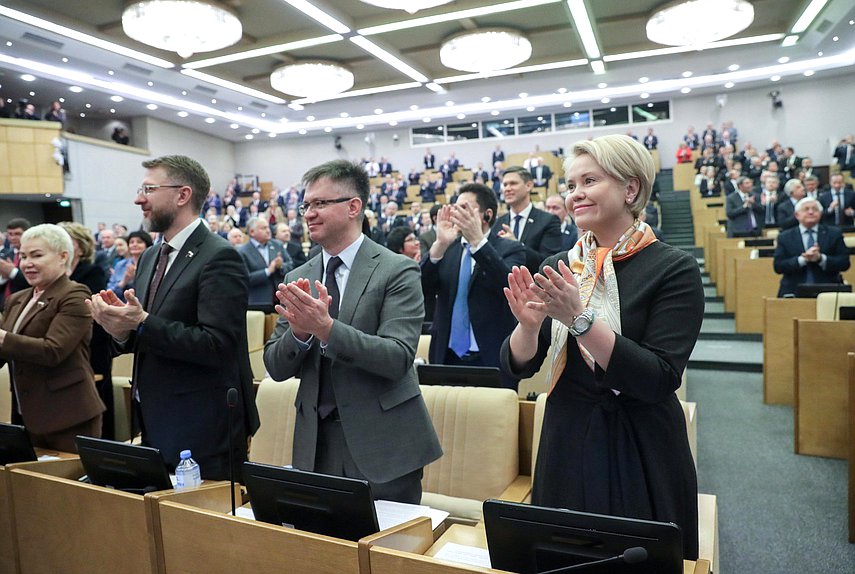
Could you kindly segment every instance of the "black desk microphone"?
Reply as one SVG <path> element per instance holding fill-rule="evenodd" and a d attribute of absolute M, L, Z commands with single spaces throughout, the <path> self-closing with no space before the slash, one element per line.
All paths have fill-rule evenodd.
<path fill-rule="evenodd" d="M 563 574 L 577 570 L 581 570 L 588 567 L 617 562 L 621 562 L 627 564 L 635 564 L 643 562 L 648 559 L 648 552 L 642 547 L 632 547 L 627 549 L 620 555 L 581 564 L 579 564 L 553 569 L 538 574 Z"/>
<path fill-rule="evenodd" d="M 235 496 L 234 456 L 233 435 L 233 425 L 234 409 L 237 405 L 238 401 L 238 392 L 236 388 L 232 387 L 227 390 L 228 420 L 229 448 L 229 473 L 231 489 L 231 498 L 232 514 L 234 517 L 236 511 Z"/>

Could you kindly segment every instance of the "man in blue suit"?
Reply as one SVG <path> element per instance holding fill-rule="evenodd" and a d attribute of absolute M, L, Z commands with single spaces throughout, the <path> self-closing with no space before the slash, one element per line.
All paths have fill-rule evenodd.
<path fill-rule="evenodd" d="M 502 238 L 489 232 L 497 209 L 497 200 L 491 189 L 482 184 L 471 183 L 462 185 L 456 204 L 442 206 L 437 217 L 436 239 L 422 262 L 422 285 L 426 299 L 436 297 L 429 357 L 431 363 L 440 364 L 499 367 L 499 348 L 516 324 L 503 293 L 511 267 L 525 264 L 525 248 L 519 242 Z M 504 375 L 503 382 L 508 388 L 516 388 L 519 381 Z"/>
<path fill-rule="evenodd" d="M 284 279 L 286 273 L 293 268 L 293 262 L 283 244 L 276 240 L 271 239 L 271 231 L 268 223 L 264 218 L 254 217 L 247 222 L 247 230 L 250 237 L 249 241 L 238 248 L 249 275 L 249 297 L 248 302 L 250 306 L 273 314 L 274 297 L 277 287 Z"/>
<path fill-rule="evenodd" d="M 850 257 L 839 228 L 819 224 L 822 212 L 822 208 L 819 202 L 812 198 L 807 197 L 800 200 L 795 207 L 795 216 L 799 224 L 779 234 L 774 259 L 774 268 L 777 273 L 782 274 L 778 297 L 794 294 L 798 284 L 827 283 L 841 283 L 840 273 L 850 268 Z"/>

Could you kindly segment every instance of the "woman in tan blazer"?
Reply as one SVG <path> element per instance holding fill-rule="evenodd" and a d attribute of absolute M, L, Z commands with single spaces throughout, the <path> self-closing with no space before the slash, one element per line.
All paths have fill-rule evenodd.
<path fill-rule="evenodd" d="M 72 240 L 66 231 L 56 225 L 44 224 L 27 229 L 21 240 L 21 270 L 31 287 L 16 293 L 6 301 L 0 331 L 0 365 L 9 362 L 12 379 L 13 405 L 12 421 L 26 426 L 35 446 L 67 452 L 77 452 L 74 438 L 77 434 L 99 437 L 101 432 L 101 418 L 105 408 L 97 393 L 89 357 L 89 345 L 92 329 L 91 313 L 85 303 L 90 293 L 86 287 L 70 280 L 67 276 L 74 252 Z"/>

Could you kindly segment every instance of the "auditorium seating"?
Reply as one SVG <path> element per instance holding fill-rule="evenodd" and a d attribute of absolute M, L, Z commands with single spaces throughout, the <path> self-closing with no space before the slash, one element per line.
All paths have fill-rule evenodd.
<path fill-rule="evenodd" d="M 266 370 L 263 360 L 263 354 L 265 339 L 265 314 L 261 311 L 247 311 L 246 315 L 247 331 L 247 343 L 249 351 L 249 356 L 254 380 L 262 380 L 266 374 Z"/>
<path fill-rule="evenodd" d="M 423 396 L 444 452 L 443 457 L 427 466 L 424 471 L 422 504 L 448 511 L 455 518 L 473 521 L 481 520 L 483 501 L 489 498 L 499 498 L 521 501 L 528 493 L 529 477 L 519 477 L 518 443 L 519 405 L 517 394 L 509 389 L 465 387 L 421 386 Z"/>
<path fill-rule="evenodd" d="M 256 399 L 261 425 L 251 442 L 249 459 L 254 462 L 283 466 L 291 464 L 293 440 L 296 412 L 294 406 L 299 385 L 299 379 L 293 378 L 279 382 L 267 377 L 260 382 Z"/>

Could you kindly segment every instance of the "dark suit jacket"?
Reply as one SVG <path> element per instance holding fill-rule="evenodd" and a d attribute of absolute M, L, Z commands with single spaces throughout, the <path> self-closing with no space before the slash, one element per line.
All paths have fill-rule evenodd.
<path fill-rule="evenodd" d="M 561 232 L 562 244 L 562 251 L 571 250 L 578 240 L 578 229 L 574 223 L 568 223 Z"/>
<path fill-rule="evenodd" d="M 499 367 L 499 350 L 503 341 L 511 332 L 517 323 L 511 312 L 503 292 L 503 287 L 507 285 L 507 277 L 513 265 L 522 265 L 525 260 L 525 250 L 519 242 L 505 239 L 491 234 L 487 243 L 472 255 L 475 264 L 468 287 L 468 301 L 470 320 L 483 363 L 487 366 Z M 425 298 L 436 297 L 437 301 L 434 314 L 429 355 L 431 363 L 443 364 L 449 347 L 453 305 L 459 287 L 458 280 L 463 250 L 462 242 L 458 240 L 448 248 L 442 259 L 433 264 L 428 256 L 422 262 L 422 282 Z M 502 377 L 506 386 L 516 388 L 519 380 L 510 377 Z"/>
<path fill-rule="evenodd" d="M 537 272 L 542 262 L 549 256 L 562 250 L 562 242 L 559 219 L 555 215 L 533 207 L 522 233 L 523 236 L 517 239 L 524 245 L 526 253 L 525 264 L 532 273 Z M 493 227 L 494 234 L 502 230 L 502 224 L 512 226 L 510 222 L 510 211 L 497 219 Z"/>
<path fill-rule="evenodd" d="M 794 205 L 791 199 L 785 196 L 782 200 L 778 202 L 775 212 L 776 216 L 776 221 L 782 231 L 799 225 L 795 217 Z"/>
<path fill-rule="evenodd" d="M 273 261 L 277 256 L 281 256 L 283 260 L 283 267 L 268 276 L 266 272 L 268 266 L 258 249 L 249 241 L 237 248 L 247 269 L 249 281 L 248 305 L 272 305 L 274 293 L 278 285 L 284 280 L 285 274 L 293 268 L 293 262 L 281 242 L 271 239 L 266 245 L 269 261 Z"/>
<path fill-rule="evenodd" d="M 542 186 L 547 187 L 552 176 L 551 169 L 546 165 L 541 165 L 542 171 L 541 177 L 543 182 Z M 536 186 L 538 186 L 537 173 L 537 167 L 533 167 L 529 170 Z"/>
<path fill-rule="evenodd" d="M 505 160 L 505 156 L 504 151 L 493 151 L 492 153 L 492 157 L 491 166 L 495 166 L 496 161 L 497 162 L 504 162 Z"/>
<path fill-rule="evenodd" d="M 25 426 L 32 434 L 56 433 L 94 418 L 106 410 L 97 393 L 89 357 L 89 345 L 92 329 L 92 315 L 85 303 L 91 293 L 86 287 L 69 279 L 64 274 L 48 287 L 24 319 L 16 335 L 11 333 L 14 324 L 32 296 L 33 290 L 29 288 L 13 294 L 5 304 L 2 327 L 7 333 L 0 349 L 0 366 L 9 362 Z"/>
<path fill-rule="evenodd" d="M 808 263 L 803 267 L 799 266 L 798 257 L 805 251 L 800 228 L 794 227 L 780 233 L 777 239 L 777 243 L 774 259 L 774 268 L 777 273 L 782 274 L 778 297 L 794 293 L 798 284 L 807 283 L 806 272 L 809 265 L 812 270 L 815 283 L 841 283 L 840 273 L 850 268 L 850 257 L 840 229 L 834 226 L 818 225 L 816 241 L 822 254 L 826 254 L 827 260 L 825 270 L 818 263 Z"/>
<path fill-rule="evenodd" d="M 743 201 L 738 191 L 727 196 L 725 204 L 727 219 L 727 233 L 728 237 L 733 237 L 734 232 L 748 232 L 750 226 L 749 209 L 743 206 Z M 764 216 L 765 212 L 759 194 L 753 193 L 755 201 L 750 210 L 754 215 L 758 235 L 764 226 Z"/>
<path fill-rule="evenodd" d="M 293 269 L 300 266 L 307 262 L 307 258 L 304 252 L 301 244 L 290 240 L 285 246 L 288 254 L 290 256 L 293 263 Z"/>
<path fill-rule="evenodd" d="M 422 231 L 419 235 L 420 248 L 423 260 L 424 258 L 431 247 L 436 240 L 436 232 L 434 228 L 430 228 Z"/>
<path fill-rule="evenodd" d="M 348 276 L 339 311 L 325 349 L 325 356 L 330 359 L 334 390 L 342 428 L 352 458 L 360 472 L 371 481 L 381 483 L 395 479 L 423 467 L 443 454 L 421 394 L 413 364 L 424 313 L 418 268 L 414 261 L 367 240 L 363 240 Z M 296 342 L 287 321 L 280 317 L 273 334 L 265 346 L 264 363 L 271 376 L 280 381 L 296 375 L 301 380 L 297 398 L 293 450 L 293 466 L 309 471 L 314 468 L 318 434 L 317 412 L 321 350 L 317 340 L 306 350 Z M 285 279 L 309 278 L 312 283 L 322 278 L 322 253 L 290 272 Z"/>
<path fill-rule="evenodd" d="M 841 211 L 840 215 L 841 219 L 840 225 L 845 226 L 849 226 L 853 225 L 853 217 L 847 215 L 842 211 L 848 208 L 855 208 L 855 191 L 843 187 L 843 204 L 839 207 Z M 835 211 L 829 212 L 828 208 L 834 199 L 831 190 L 829 189 L 819 195 L 819 200 L 823 208 L 822 223 L 829 225 L 837 225 L 835 217 L 836 215 Z"/>
<path fill-rule="evenodd" d="M 23 273 L 20 270 L 11 281 L 11 292 L 14 293 L 28 288 L 29 285 L 25 278 Z M 5 259 L 10 261 L 14 261 L 14 251 L 11 247 L 0 249 L 0 259 Z M 7 283 L 0 285 L 0 306 L 4 303 L 3 299 Z"/>
<path fill-rule="evenodd" d="M 434 154 L 426 154 L 423 158 L 423 162 L 426 169 L 434 169 L 436 161 Z"/>
<path fill-rule="evenodd" d="M 657 149 L 658 145 L 658 138 L 655 134 L 650 136 L 645 136 L 643 140 L 644 146 L 649 150 L 653 150 Z"/>
<path fill-rule="evenodd" d="M 246 337 L 247 273 L 241 258 L 232 245 L 200 224 L 187 240 L 163 279 L 153 302 L 145 300 L 158 258 L 159 243 L 141 254 L 137 272 L 137 297 L 145 303 L 149 315 L 145 322 L 119 349 L 124 352 L 134 352 L 134 382 L 139 391 L 144 443 L 159 448 L 168 466 L 173 469 L 178 463 L 180 450 L 189 449 L 200 466 L 203 479 L 228 479 L 228 425 L 227 390 L 233 387 L 239 390 L 239 407 L 234 410 L 234 437 L 236 465 L 245 460 L 245 439 L 259 427 Z"/>

